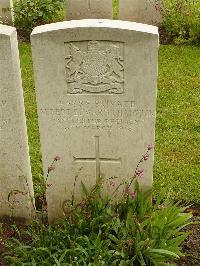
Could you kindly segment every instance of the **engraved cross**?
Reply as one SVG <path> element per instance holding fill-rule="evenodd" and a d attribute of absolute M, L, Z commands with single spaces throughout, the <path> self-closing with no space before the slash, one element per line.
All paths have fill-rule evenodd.
<path fill-rule="evenodd" d="M 121 163 L 121 158 L 104 158 L 100 157 L 99 139 L 99 136 L 95 136 L 95 158 L 84 158 L 74 157 L 75 162 L 95 162 L 96 164 L 96 180 L 98 180 L 100 178 L 101 174 L 100 170 L 101 166 L 101 162 L 112 163 Z"/>

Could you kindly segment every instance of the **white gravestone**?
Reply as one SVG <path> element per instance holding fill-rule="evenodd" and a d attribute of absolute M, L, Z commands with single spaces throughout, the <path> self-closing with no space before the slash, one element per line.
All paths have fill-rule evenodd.
<path fill-rule="evenodd" d="M 29 155 L 28 150 L 28 145 L 25 114 L 20 69 L 17 36 L 15 28 L 8 26 L 0 25 L 0 217 L 8 216 L 12 215 L 17 218 L 22 218 L 29 221 L 34 213 L 33 190 Z"/>
<path fill-rule="evenodd" d="M 119 18 L 120 20 L 133 21 L 135 22 L 153 25 L 159 26 L 162 21 L 162 16 L 161 12 L 162 8 L 162 0 L 119 0 Z"/>
<path fill-rule="evenodd" d="M 76 195 L 80 195 L 81 188 L 80 181 L 91 187 L 100 176 L 110 177 L 129 178 L 133 176 L 136 165 L 149 144 L 154 143 L 156 100 L 157 73 L 158 32 L 157 27 L 122 21 L 102 20 L 83 20 L 59 23 L 41 26 L 34 29 L 31 37 L 32 43 L 36 89 L 44 172 L 47 173 L 54 157 L 59 155 L 62 159 L 56 162 L 48 177 L 47 188 L 48 213 L 50 222 L 63 215 L 62 205 L 66 199 L 70 199 L 74 181 L 77 176 Z M 152 179 L 153 157 L 146 165 L 145 174 L 146 178 L 139 180 L 144 189 L 149 189 L 152 185 Z"/>
<path fill-rule="evenodd" d="M 113 14 L 112 7 L 112 0 L 66 0 L 66 20 L 70 20 L 89 19 L 112 19 Z"/>
<path fill-rule="evenodd" d="M 0 22 L 4 24 L 11 25 L 13 24 L 13 4 L 12 0 L 0 0 Z"/>

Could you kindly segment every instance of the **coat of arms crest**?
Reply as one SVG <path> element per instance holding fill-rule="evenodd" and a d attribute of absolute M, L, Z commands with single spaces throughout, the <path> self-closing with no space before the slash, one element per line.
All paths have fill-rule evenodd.
<path fill-rule="evenodd" d="M 70 94 L 95 93 L 103 93 L 118 94 L 122 94 L 124 90 L 124 65 L 123 54 L 121 46 L 116 44 L 107 44 L 101 45 L 102 41 L 88 41 L 86 50 L 83 51 L 73 43 L 66 43 L 68 52 L 66 56 L 66 72 L 67 92 Z"/>

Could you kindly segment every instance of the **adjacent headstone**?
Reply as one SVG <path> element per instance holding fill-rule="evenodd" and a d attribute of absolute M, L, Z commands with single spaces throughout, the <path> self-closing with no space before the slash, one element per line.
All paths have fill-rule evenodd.
<path fill-rule="evenodd" d="M 0 0 L 0 24 L 4 24 L 11 25 L 13 24 L 13 4 L 12 0 Z"/>
<path fill-rule="evenodd" d="M 32 42 L 34 68 L 41 141 L 44 173 L 49 173 L 47 183 L 47 196 L 49 220 L 51 223 L 55 218 L 63 216 L 63 204 L 66 200 L 71 198 L 75 177 L 76 179 L 76 195 L 80 195 L 81 187 L 81 180 L 87 186 L 92 186 L 100 176 L 110 177 L 129 178 L 133 176 L 136 165 L 149 144 L 154 143 L 156 100 L 157 71 L 158 33 L 157 27 L 123 21 L 101 20 L 80 20 L 46 25 L 35 28 L 31 36 Z M 149 189 L 152 185 L 152 177 L 153 157 L 146 163 L 145 174 L 146 178 L 139 180 L 144 189 Z M 56 156 L 62 159 L 57 160 Z"/>
<path fill-rule="evenodd" d="M 20 71 L 19 57 L 17 40 L 17 36 L 15 28 L 8 26 L 0 25 L 0 217 L 12 216 L 16 218 L 21 218 L 27 220 L 31 219 L 34 212 L 33 189 L 29 156 L 28 149 L 28 143 L 27 136 L 22 87 Z"/>
<path fill-rule="evenodd" d="M 158 26 L 162 21 L 162 16 L 161 12 L 162 8 L 162 0 L 119 0 L 119 18 L 120 20 L 133 21 L 135 22 L 147 24 L 154 25 Z"/>
<path fill-rule="evenodd" d="M 112 0 L 66 0 L 66 20 L 70 20 L 89 19 L 99 19 L 97 18 L 104 19 L 112 19 L 113 14 L 112 7 Z"/>

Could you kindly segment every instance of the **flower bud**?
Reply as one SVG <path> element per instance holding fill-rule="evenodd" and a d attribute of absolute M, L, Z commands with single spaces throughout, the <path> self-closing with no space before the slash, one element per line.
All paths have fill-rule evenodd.
<path fill-rule="evenodd" d="M 62 160 L 61 159 L 61 157 L 59 156 L 57 156 L 53 159 L 56 161 Z"/>
<path fill-rule="evenodd" d="M 153 149 L 154 148 L 153 144 L 149 144 L 147 147 L 147 148 L 149 151 Z"/>

